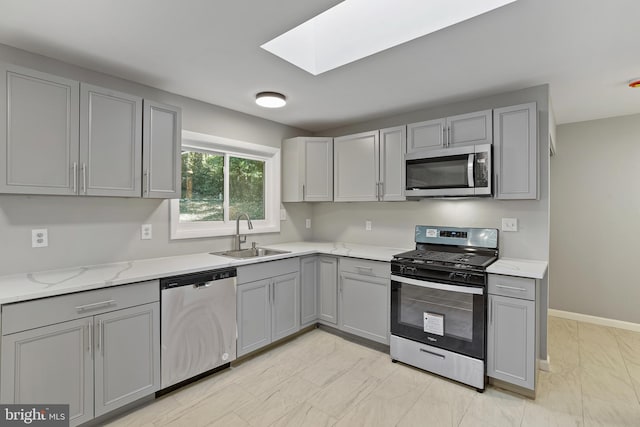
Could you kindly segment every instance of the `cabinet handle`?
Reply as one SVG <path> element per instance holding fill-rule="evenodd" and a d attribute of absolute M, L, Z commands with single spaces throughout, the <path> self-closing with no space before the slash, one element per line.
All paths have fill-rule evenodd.
<path fill-rule="evenodd" d="M 451 146 L 450 145 L 451 139 L 451 130 L 450 125 L 447 130 L 447 147 Z"/>
<path fill-rule="evenodd" d="M 96 351 L 100 351 L 101 354 L 103 354 L 102 349 L 102 321 L 98 321 L 97 326 L 96 324 L 98 331 L 98 337 L 96 343 Z"/>
<path fill-rule="evenodd" d="M 116 301 L 112 299 L 113 300 L 109 300 L 88 304 L 74 307 L 78 312 L 88 310 L 94 309 L 101 308 L 104 306 L 107 306 L 112 304 Z"/>
<path fill-rule="evenodd" d="M 445 149 L 447 137 L 447 128 L 445 127 L 443 127 L 443 134 L 442 145 L 441 143 L 443 149 L 444 147 Z"/>
<path fill-rule="evenodd" d="M 493 322 L 493 314 L 492 305 L 493 307 L 492 301 L 489 301 L 489 323 L 492 324 Z"/>
<path fill-rule="evenodd" d="M 499 179 L 498 181 L 499 176 L 497 172 L 495 175 L 495 182 L 496 196 L 498 192 L 499 194 Z"/>
<path fill-rule="evenodd" d="M 305 186 L 303 183 L 302 188 L 302 200 L 305 201 Z"/>
<path fill-rule="evenodd" d="M 499 288 L 524 292 L 528 291 L 526 290 L 528 289 L 518 287 L 508 286 L 504 285 L 496 284 L 496 287 Z"/>
<path fill-rule="evenodd" d="M 87 194 L 87 190 L 86 173 L 86 165 L 84 162 L 82 165 L 83 184 L 83 194 Z"/>
<path fill-rule="evenodd" d="M 366 270 L 372 272 L 373 272 L 373 267 L 359 266 L 355 266 L 356 269 L 362 270 Z"/>
<path fill-rule="evenodd" d="M 77 172 L 78 174 L 77 167 L 77 162 L 73 162 L 72 171 L 73 189 L 73 193 L 76 194 L 77 192 L 77 183 L 78 179 Z"/>
<path fill-rule="evenodd" d="M 275 283 L 272 283 L 271 286 L 273 297 L 272 301 L 274 306 L 276 302 L 276 294 Z"/>
<path fill-rule="evenodd" d="M 431 355 L 438 357 L 442 359 L 444 359 L 447 357 L 444 355 L 440 354 L 424 349 L 421 348 L 420 351 L 428 354 Z"/>
<path fill-rule="evenodd" d="M 93 322 L 90 321 L 88 325 L 88 350 L 91 358 L 93 358 Z"/>
<path fill-rule="evenodd" d="M 145 170 L 143 174 L 143 188 L 144 194 L 148 195 L 149 191 L 149 171 L 147 170 Z"/>

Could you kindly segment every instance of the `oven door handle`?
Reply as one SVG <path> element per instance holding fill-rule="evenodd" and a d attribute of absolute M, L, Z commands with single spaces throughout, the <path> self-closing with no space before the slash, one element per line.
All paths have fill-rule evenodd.
<path fill-rule="evenodd" d="M 395 275 L 391 275 L 390 277 L 392 281 L 427 288 L 455 292 L 470 294 L 480 295 L 484 295 L 484 289 L 478 287 L 453 285 L 413 279 L 399 276 Z"/>
<path fill-rule="evenodd" d="M 473 188 L 475 187 L 474 176 L 475 154 L 474 155 L 473 153 L 468 155 L 467 172 L 468 182 L 468 186 L 469 188 Z"/>

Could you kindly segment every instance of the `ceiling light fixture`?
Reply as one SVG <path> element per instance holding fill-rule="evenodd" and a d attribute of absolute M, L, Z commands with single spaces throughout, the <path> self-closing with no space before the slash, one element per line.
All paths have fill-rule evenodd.
<path fill-rule="evenodd" d="M 269 108 L 278 108 L 282 107 L 286 105 L 286 97 L 282 94 L 275 92 L 261 92 L 256 95 L 256 104 L 262 107 Z"/>
<path fill-rule="evenodd" d="M 634 88 L 640 88 L 640 79 L 635 79 L 629 82 L 629 87 Z"/>

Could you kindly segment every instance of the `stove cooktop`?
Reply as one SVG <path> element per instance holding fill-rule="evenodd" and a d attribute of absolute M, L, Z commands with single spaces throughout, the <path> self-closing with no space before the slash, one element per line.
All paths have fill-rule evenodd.
<path fill-rule="evenodd" d="M 481 268 L 485 268 L 495 261 L 498 257 L 471 253 L 467 252 L 452 252 L 417 249 L 403 253 L 394 256 L 394 261 L 407 261 L 416 264 L 432 264 L 437 265 L 458 264 Z"/>

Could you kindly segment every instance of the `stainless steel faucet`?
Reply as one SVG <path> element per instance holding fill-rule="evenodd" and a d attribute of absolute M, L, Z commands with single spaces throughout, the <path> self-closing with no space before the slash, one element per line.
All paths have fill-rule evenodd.
<path fill-rule="evenodd" d="M 241 244 L 245 242 L 246 242 L 246 235 L 241 236 L 239 228 L 240 220 L 243 216 L 246 218 L 248 224 L 248 228 L 249 230 L 253 229 L 253 226 L 251 221 L 247 213 L 240 213 L 236 219 L 236 229 L 235 242 L 235 246 L 234 250 L 241 250 Z"/>

